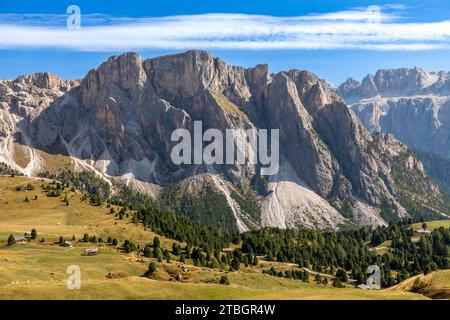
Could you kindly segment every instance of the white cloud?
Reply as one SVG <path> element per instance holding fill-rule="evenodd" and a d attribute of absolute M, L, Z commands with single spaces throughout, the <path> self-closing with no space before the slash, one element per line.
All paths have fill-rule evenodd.
<path fill-rule="evenodd" d="M 280 17 L 238 14 L 213 14 L 174 16 L 158 18 L 118 18 L 101 15 L 82 15 L 81 19 L 82 26 L 81 30 L 69 30 L 65 28 L 64 15 L 42 15 L 37 18 L 14 15 L 0 15 L 0 48 L 53 48 L 86 51 L 109 51 L 151 49 L 245 49 L 250 50 L 273 49 L 356 49 L 379 50 L 421 50 L 446 49 L 450 47 L 450 21 L 444 21 L 421 23 L 403 23 L 401 17 L 382 12 L 374 20 L 373 11 L 355 9 L 341 12 L 293 17 Z M 396 9 L 401 10 L 403 6 L 393 5 Z"/>

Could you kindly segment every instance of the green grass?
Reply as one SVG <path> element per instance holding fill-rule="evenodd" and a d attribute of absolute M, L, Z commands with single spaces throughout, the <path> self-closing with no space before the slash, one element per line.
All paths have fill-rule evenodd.
<path fill-rule="evenodd" d="M 214 94 L 216 101 L 220 107 L 228 112 L 235 114 L 241 117 L 243 117 L 246 115 L 239 109 L 240 108 L 231 102 L 219 91 Z"/>
<path fill-rule="evenodd" d="M 72 192 L 67 188 L 60 197 L 46 197 L 40 186 L 45 180 L 22 177 L 0 177 L 0 244 L 5 243 L 9 234 L 20 235 L 35 228 L 38 234 L 38 239 L 45 238 L 46 242 L 57 241 L 61 235 L 68 241 L 75 235 L 76 239 L 81 239 L 85 233 L 101 237 L 106 241 L 107 237 L 117 238 L 121 242 L 127 239 L 139 244 L 144 245 L 152 242 L 156 234 L 145 229 L 140 225 L 133 224 L 129 218 L 119 220 L 113 214 L 109 214 L 109 209 L 105 205 L 99 206 L 93 206 L 82 200 L 80 191 Z M 35 185 L 34 191 L 15 191 L 15 186 L 27 184 L 31 183 Z M 160 236 L 162 248 L 171 249 L 173 241 Z M 62 200 L 66 195 L 71 203 L 67 207 Z M 26 196 L 32 200 L 35 195 L 39 196 L 37 200 L 23 201 Z M 115 207 L 117 213 L 119 208 Z"/>
<path fill-rule="evenodd" d="M 356 289 L 337 289 L 300 281 L 274 277 L 249 270 L 242 272 L 228 273 L 231 285 L 226 286 L 217 284 L 221 271 L 188 266 L 191 278 L 188 283 L 157 281 L 141 277 L 147 268 L 148 262 L 141 263 L 132 255 L 126 255 L 108 246 L 100 247 L 99 255 L 90 257 L 83 256 L 83 247 L 68 249 L 47 245 L 29 243 L 0 248 L 0 299 L 162 299 L 424 299 L 422 295 L 406 292 L 365 291 Z M 81 290 L 69 290 L 66 286 L 67 276 L 66 271 L 68 266 L 73 264 L 81 267 Z M 125 278 L 110 279 L 106 277 L 109 273 L 120 274 Z M 160 263 L 158 269 L 162 269 L 162 265 L 169 265 Z M 176 267 L 178 262 L 170 265 Z"/>
<path fill-rule="evenodd" d="M 419 293 L 425 296 L 435 299 L 450 299 L 450 270 L 441 270 L 425 275 L 420 275 L 407 279 L 399 284 L 386 290 L 391 292 L 394 291 L 412 292 Z"/>
<path fill-rule="evenodd" d="M 134 278 L 93 281 L 83 281 L 81 290 L 68 290 L 63 283 L 56 283 L 52 285 L 43 284 L 29 285 L 22 285 L 11 288 L 7 288 L 0 293 L 1 297 L 8 299 L 84 299 L 94 300 L 106 298 L 111 299 L 142 299 L 201 300 L 224 300 L 239 299 L 246 300 L 252 299 L 317 300 L 376 300 L 391 299 L 406 300 L 427 299 L 419 294 L 400 292 L 387 293 L 382 291 L 365 291 L 354 289 L 309 289 L 280 290 L 276 291 L 270 290 L 246 289 L 230 286 L 203 284 L 186 284 L 156 281 L 148 279 L 132 277 Z"/>
<path fill-rule="evenodd" d="M 205 271 L 199 272 L 194 283 L 183 283 L 164 281 L 156 281 L 138 276 L 142 269 L 137 268 L 135 263 L 124 260 L 110 252 L 101 254 L 96 257 L 79 257 L 76 249 L 73 253 L 62 250 L 57 250 L 50 252 L 41 252 L 35 248 L 27 248 L 35 251 L 27 262 L 27 271 L 21 271 L 17 268 L 9 269 L 8 273 L 14 280 L 5 284 L 0 284 L 0 299 L 150 299 L 425 299 L 422 295 L 406 292 L 365 291 L 355 289 L 344 289 L 326 288 L 320 285 L 275 277 L 256 273 L 233 273 L 229 275 L 231 284 L 227 286 L 214 283 L 208 284 L 202 283 L 210 279 L 218 279 L 218 273 L 213 271 L 209 272 Z M 68 263 L 79 263 L 81 271 L 81 290 L 67 290 L 65 268 Z M 119 279 L 109 279 L 105 276 L 110 272 L 116 273 L 120 271 L 126 273 L 128 277 Z M 44 254 L 49 258 L 44 262 L 35 259 L 35 255 Z M 0 272 L 5 273 L 2 267 Z M 20 249 L 26 251 L 27 247 Z"/>
<path fill-rule="evenodd" d="M 442 227 L 446 228 L 450 228 L 450 219 L 448 220 L 442 220 L 428 221 L 426 222 L 427 226 L 427 229 L 431 231 L 436 228 Z M 419 229 L 422 227 L 422 223 L 417 223 L 412 225 L 413 229 Z"/>
<path fill-rule="evenodd" d="M 147 268 L 147 264 L 137 263 L 132 259 L 112 248 L 105 245 L 99 248 L 99 254 L 96 256 L 84 256 L 84 247 L 64 248 L 57 246 L 44 245 L 31 243 L 3 247 L 0 251 L 0 286 L 11 287 L 12 284 L 17 285 L 25 284 L 30 285 L 35 285 L 43 283 L 50 285 L 55 283 L 64 282 L 67 278 L 66 270 L 69 265 L 78 265 L 81 270 L 83 280 L 95 280 L 104 279 L 110 273 L 122 273 L 131 276 L 138 276 L 143 275 Z"/>

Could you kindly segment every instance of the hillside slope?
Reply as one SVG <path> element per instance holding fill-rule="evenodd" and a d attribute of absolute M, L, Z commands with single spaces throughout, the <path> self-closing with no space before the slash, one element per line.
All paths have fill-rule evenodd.
<path fill-rule="evenodd" d="M 124 252 L 121 246 L 124 240 L 131 240 L 142 247 L 152 243 L 156 234 L 133 222 L 131 216 L 121 219 L 112 214 L 106 204 L 95 206 L 83 198 L 81 191 L 67 188 L 58 196 L 46 196 L 46 186 L 55 184 L 52 180 L 32 179 L 25 177 L 0 177 L 0 299 L 83 299 L 87 300 L 110 299 L 345 299 L 426 299 L 423 295 L 406 292 L 366 291 L 350 288 L 339 289 L 313 283 L 314 279 L 311 274 L 311 283 L 261 274 L 261 270 L 267 270 L 274 265 L 280 269 L 298 268 L 286 263 L 261 261 L 258 266 L 248 267 L 242 266 L 239 272 L 195 266 L 189 258 L 183 263 L 176 260 L 159 262 L 155 259 Z M 81 271 L 81 290 L 67 290 L 67 268 L 71 265 L 78 265 Z M 6 245 L 6 240 L 9 234 L 19 236 L 33 228 L 37 229 L 37 239 L 23 244 Z M 119 246 L 114 246 L 105 242 L 87 243 L 80 241 L 85 233 L 102 238 L 112 237 L 119 240 Z M 150 260 L 158 264 L 158 270 L 152 280 L 143 276 L 147 270 Z M 161 248 L 171 250 L 174 243 L 185 246 L 185 244 L 158 235 L 161 242 Z M 71 241 L 74 246 L 69 248 L 62 247 L 58 243 L 60 235 Z M 84 249 L 97 247 L 99 251 L 97 256 L 85 256 Z M 224 274 L 229 278 L 231 285 L 220 285 L 219 280 Z M 174 275 L 182 272 L 183 276 L 181 280 L 175 281 Z"/>
<path fill-rule="evenodd" d="M 386 291 L 395 292 L 403 291 L 404 292 L 410 292 L 419 293 L 430 298 L 435 299 L 450 299 L 450 270 L 441 270 L 425 275 L 419 275 L 406 280 L 399 284 L 393 287 L 386 289 Z"/>

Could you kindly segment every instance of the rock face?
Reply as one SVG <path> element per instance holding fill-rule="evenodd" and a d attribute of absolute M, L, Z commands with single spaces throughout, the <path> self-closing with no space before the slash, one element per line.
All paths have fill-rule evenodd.
<path fill-rule="evenodd" d="M 231 227 L 241 231 L 262 226 L 287 228 L 302 225 L 321 228 L 335 228 L 344 224 L 378 225 L 387 223 L 380 210 L 383 199 L 392 204 L 398 217 L 410 214 L 398 201 L 398 195 L 408 187 L 398 182 L 397 170 L 418 178 L 422 182 L 416 192 L 434 192 L 442 205 L 440 190 L 425 176 L 418 161 L 407 157 L 408 149 L 391 136 L 379 135 L 373 138 L 339 96 L 331 91 L 328 84 L 309 72 L 296 70 L 269 75 L 267 64 L 247 69 L 231 66 L 203 51 L 189 51 L 183 54 L 163 56 L 143 61 L 137 53 L 128 53 L 112 57 L 80 81 L 62 81 L 48 74 L 18 77 L 15 81 L 0 81 L 0 142 L 3 150 L 0 159 L 16 169 L 31 175 L 47 170 L 55 171 L 68 166 L 76 170 L 93 170 L 109 181 L 121 181 L 142 192 L 146 192 L 186 215 L 199 220 L 230 227 L 230 220 L 219 215 L 228 215 L 234 223 Z M 192 132 L 195 121 L 202 121 L 203 131 L 213 127 L 223 132 L 227 129 L 280 129 L 280 169 L 277 175 L 261 178 L 259 165 L 246 164 L 226 165 L 213 164 L 175 165 L 170 158 L 172 148 L 171 135 L 174 130 L 182 128 Z M 338 90 L 354 91 L 359 87 L 355 81 L 350 81 Z M 16 155 L 26 149 L 30 154 L 28 163 L 22 163 Z M 234 138 L 243 141 L 239 131 L 234 131 Z M 435 209 L 435 215 L 441 215 L 444 210 L 440 207 Z M 344 204 L 350 204 L 350 212 L 343 210 Z M 214 210 L 219 204 L 223 204 L 224 210 Z"/>
<path fill-rule="evenodd" d="M 31 175 L 41 168 L 42 163 L 37 151 L 34 146 L 28 130 L 31 123 L 34 118 L 39 116 L 50 104 L 79 84 L 79 81 L 64 81 L 49 73 L 38 73 L 34 74 L 21 76 L 12 81 L 8 80 L 0 80 L 0 161 L 9 164 L 25 174 Z"/>
<path fill-rule="evenodd" d="M 368 75 L 360 85 L 350 80 L 340 86 L 337 91 L 350 105 L 353 110 L 371 132 L 380 131 L 390 133 L 414 149 L 423 152 L 433 153 L 450 159 L 450 73 L 443 72 L 431 73 L 417 68 L 413 69 L 379 70 L 374 76 Z"/>

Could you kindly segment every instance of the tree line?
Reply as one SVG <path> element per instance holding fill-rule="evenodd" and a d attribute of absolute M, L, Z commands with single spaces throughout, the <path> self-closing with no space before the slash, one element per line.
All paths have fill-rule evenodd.
<path fill-rule="evenodd" d="M 351 278 L 361 284 L 366 282 L 367 276 L 365 272 L 370 265 L 377 265 L 381 271 L 381 283 L 383 287 L 388 287 L 415 275 L 441 269 L 449 269 L 450 228 L 440 228 L 433 230 L 429 236 L 422 236 L 418 242 L 413 242 L 412 238 L 413 234 L 411 223 L 415 222 L 412 218 L 404 221 L 395 222 L 386 227 L 380 227 L 373 230 L 367 227 L 355 230 L 322 232 L 317 230 L 301 228 L 284 230 L 279 229 L 267 228 L 247 232 L 241 235 L 242 241 L 242 253 L 252 252 L 258 255 L 263 255 L 268 261 L 274 261 L 295 263 L 301 268 L 309 268 L 317 272 L 325 273 L 335 276 L 343 271 Z M 378 254 L 375 247 L 388 240 L 392 243 L 387 245 L 388 251 L 383 254 Z M 393 270 L 397 271 L 395 279 L 393 275 Z"/>

